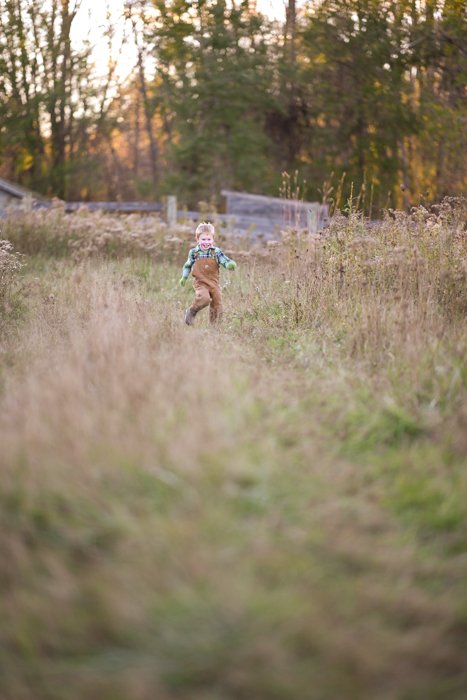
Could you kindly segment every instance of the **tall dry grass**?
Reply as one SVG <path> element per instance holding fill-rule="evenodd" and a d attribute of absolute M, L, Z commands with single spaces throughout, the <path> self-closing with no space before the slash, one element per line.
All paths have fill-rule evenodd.
<path fill-rule="evenodd" d="M 0 401 L 0 602 L 0 695 L 7 700 L 188 698 L 192 700 L 240 698 L 403 700 L 410 698 L 463 698 L 467 682 L 465 663 L 465 543 L 466 539 L 465 410 L 464 230 L 457 210 L 448 205 L 437 213 L 395 214 L 370 232 L 358 216 L 335 220 L 327 236 L 313 241 L 292 230 L 259 254 L 244 249 L 237 273 L 223 276 L 226 322 L 214 330 L 201 315 L 195 328 L 183 327 L 183 311 L 191 295 L 177 289 L 179 244 L 169 251 L 167 263 L 137 259 L 108 260 L 30 259 L 23 283 L 27 313 L 0 345 L 1 386 Z"/>
<path fill-rule="evenodd" d="M 348 217 L 335 216 L 324 235 L 312 237 L 292 229 L 283 233 L 283 242 L 269 255 L 274 273 L 264 275 L 261 268 L 255 283 L 256 299 L 251 300 L 252 313 L 272 327 L 284 330 L 307 329 L 332 333 L 341 348 L 345 340 L 345 353 L 377 361 L 385 360 L 404 343 L 407 347 L 417 345 L 416 334 L 438 337 L 445 326 L 464 319 L 467 310 L 465 204 L 447 201 L 433 214 L 420 207 L 410 216 L 397 212 L 387 216 L 381 224 L 370 227 L 357 212 Z"/>
<path fill-rule="evenodd" d="M 19 252 L 30 255 L 42 255 L 54 257 L 70 257 L 76 262 L 100 256 L 110 258 L 141 255 L 157 259 L 167 256 L 191 233 L 188 225 L 181 225 L 175 230 L 169 231 L 167 225 L 157 216 L 127 215 L 123 216 L 107 214 L 102 212 L 90 212 L 84 207 L 73 214 L 66 214 L 64 206 L 58 202 L 54 207 L 34 210 L 9 209 L 2 224 L 3 235 Z"/>
<path fill-rule="evenodd" d="M 171 228 L 157 215 L 143 215 L 137 214 L 123 215 L 100 212 L 90 212 L 85 206 L 73 214 L 67 214 L 63 204 L 58 202 L 54 207 L 29 210 L 11 208 L 7 210 L 2 221 L 2 236 L 21 254 L 54 258 L 70 258 L 77 263 L 89 259 L 122 259 L 129 256 L 145 258 L 157 262 L 178 260 L 186 256 L 187 248 L 193 245 L 194 237 L 194 226 L 188 221 L 178 223 L 176 227 Z M 215 221 L 217 228 L 217 240 L 223 243 L 232 238 L 231 232 L 224 230 L 220 221 Z M 247 241 L 251 248 L 251 235 L 240 236 L 236 235 L 234 240 L 239 244 Z"/>

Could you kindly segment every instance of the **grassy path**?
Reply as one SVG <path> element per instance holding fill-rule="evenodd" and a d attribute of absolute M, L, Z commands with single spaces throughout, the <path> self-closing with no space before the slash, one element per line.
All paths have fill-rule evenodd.
<path fill-rule="evenodd" d="M 181 314 L 186 298 L 172 288 L 175 271 L 132 263 L 80 266 L 49 262 L 43 270 L 38 262 L 27 274 L 29 312 L 21 331 L 2 345 L 0 410 L 1 564 L 0 696 L 6 700 L 134 700 L 338 700 L 435 700 L 464 698 L 467 687 L 465 653 L 467 631 L 464 475 L 460 453 L 433 432 L 425 432 L 407 411 L 384 400 L 385 378 L 360 377 L 351 363 L 341 365 L 323 355 L 309 335 L 273 334 L 251 311 L 251 279 L 239 276 L 226 293 L 227 319 L 221 329 L 183 327 Z"/>

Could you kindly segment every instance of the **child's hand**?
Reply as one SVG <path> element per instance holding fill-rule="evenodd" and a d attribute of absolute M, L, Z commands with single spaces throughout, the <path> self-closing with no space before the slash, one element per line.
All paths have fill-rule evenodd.
<path fill-rule="evenodd" d="M 226 269 L 233 270 L 235 270 L 237 266 L 237 264 L 233 261 L 228 261 L 226 265 Z"/>
<path fill-rule="evenodd" d="M 185 287 L 187 280 L 185 277 L 183 277 L 179 280 L 179 284 L 181 287 Z"/>

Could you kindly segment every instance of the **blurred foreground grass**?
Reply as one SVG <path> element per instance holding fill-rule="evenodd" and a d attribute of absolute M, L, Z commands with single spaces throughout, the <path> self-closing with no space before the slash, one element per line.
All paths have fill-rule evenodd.
<path fill-rule="evenodd" d="M 0 606 L 0 697 L 4 700 L 239 700 L 425 700 L 465 698 L 467 687 L 467 555 L 465 329 L 459 293 L 435 295 L 433 271 L 404 254 L 400 278 L 383 266 L 358 278 L 362 260 L 354 234 L 344 251 L 338 236 L 329 239 L 330 258 L 309 250 L 308 272 L 303 272 L 304 253 L 296 258 L 297 239 L 277 259 L 258 261 L 247 257 L 235 275 L 223 274 L 226 323 L 212 330 L 200 316 L 192 329 L 183 326 L 183 311 L 191 295 L 177 289 L 178 266 L 143 259 L 73 261 L 30 256 L 23 272 L 22 321 L 13 316 L 7 323 L 0 350 Z M 353 271 L 347 281 L 340 256 Z M 460 284 L 455 271 L 444 284 Z"/>

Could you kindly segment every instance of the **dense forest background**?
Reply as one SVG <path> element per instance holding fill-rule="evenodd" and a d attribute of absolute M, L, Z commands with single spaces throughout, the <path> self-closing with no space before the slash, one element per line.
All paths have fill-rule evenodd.
<path fill-rule="evenodd" d="M 95 66 L 92 41 L 73 41 L 73 24 L 81 10 L 79 0 L 0 0 L 0 175 L 44 193 L 69 200 L 158 199 L 173 191 L 184 204 L 195 206 L 201 199 L 219 203 L 222 187 L 278 195 L 284 172 L 293 173 L 306 199 L 331 199 L 359 192 L 366 209 L 390 205 L 405 206 L 461 192 L 465 184 L 465 144 L 466 22 L 465 3 L 461 0 L 318 0 L 296 4 L 294 0 L 284 3 L 284 21 L 273 20 L 257 12 L 255 2 L 215 0 L 143 0 L 124 3 L 118 23 L 110 13 L 102 39 L 110 50 L 105 75 Z M 117 41 L 121 55 L 136 56 L 133 68 L 123 80 L 112 55 Z"/>

